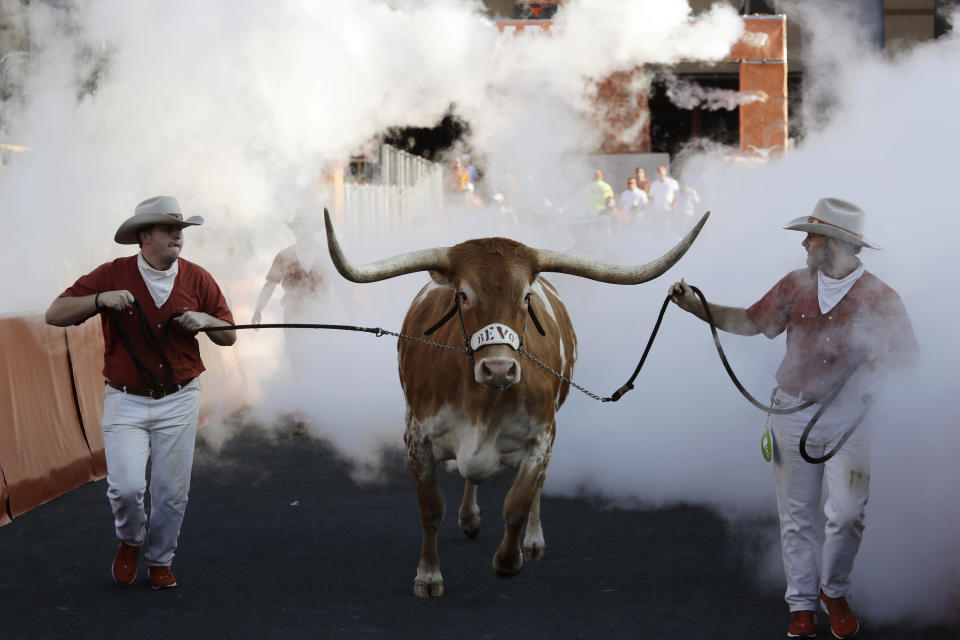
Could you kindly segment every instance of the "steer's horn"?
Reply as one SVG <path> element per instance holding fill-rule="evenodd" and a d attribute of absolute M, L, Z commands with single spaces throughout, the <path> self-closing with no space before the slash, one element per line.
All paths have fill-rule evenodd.
<path fill-rule="evenodd" d="M 664 273 L 684 255 L 698 235 L 710 214 L 708 211 L 679 243 L 663 256 L 643 265 L 635 266 L 624 266 L 592 260 L 566 253 L 537 249 L 539 272 L 558 272 L 587 278 L 605 283 L 630 285 L 642 283 L 655 278 Z"/>
<path fill-rule="evenodd" d="M 384 259 L 370 264 L 358 265 L 353 264 L 346 258 L 336 237 L 329 213 L 325 207 L 324 214 L 329 253 L 337 270 L 344 278 L 357 283 L 366 283 L 379 281 L 415 272 L 429 270 L 446 270 L 449 264 L 446 248 L 420 250 Z"/>

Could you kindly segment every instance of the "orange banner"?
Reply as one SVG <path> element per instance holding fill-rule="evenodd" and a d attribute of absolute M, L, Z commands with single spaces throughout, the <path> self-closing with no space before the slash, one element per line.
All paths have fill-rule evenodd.
<path fill-rule="evenodd" d="M 85 438 L 91 454 L 94 470 L 98 477 L 104 477 L 106 473 L 106 464 L 101 424 L 104 394 L 104 381 L 102 373 L 104 344 L 101 323 L 97 317 L 78 326 L 67 328 L 67 342 L 73 380 Z"/>
<path fill-rule="evenodd" d="M 0 416 L 0 463 L 7 486 L 10 515 L 14 517 L 97 477 L 81 425 L 67 353 L 66 331 L 46 325 L 41 317 L 0 319 Z"/>

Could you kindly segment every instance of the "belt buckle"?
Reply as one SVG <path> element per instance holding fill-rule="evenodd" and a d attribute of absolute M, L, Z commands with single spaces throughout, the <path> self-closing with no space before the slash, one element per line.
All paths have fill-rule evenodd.
<path fill-rule="evenodd" d="M 164 388 L 160 386 L 159 390 L 152 388 L 150 390 L 150 399 L 162 399 L 166 394 Z"/>

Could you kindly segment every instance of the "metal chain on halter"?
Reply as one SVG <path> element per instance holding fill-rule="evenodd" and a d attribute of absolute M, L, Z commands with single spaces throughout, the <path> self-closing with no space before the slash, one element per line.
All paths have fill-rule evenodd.
<path fill-rule="evenodd" d="M 539 366 L 568 384 L 594 399 L 603 402 L 611 402 L 612 398 L 604 398 L 582 387 L 560 373 L 556 371 L 522 348 L 517 351 L 525 356 Z"/>
<path fill-rule="evenodd" d="M 467 348 L 453 346 L 414 336 L 407 335 L 383 329 L 379 329 L 376 334 L 378 338 L 384 335 L 389 335 L 427 345 L 451 351 L 463 353 L 468 353 Z"/>

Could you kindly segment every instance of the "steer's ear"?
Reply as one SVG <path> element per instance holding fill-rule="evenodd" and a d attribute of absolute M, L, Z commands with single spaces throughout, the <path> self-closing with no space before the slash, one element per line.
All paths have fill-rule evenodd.
<path fill-rule="evenodd" d="M 447 273 L 436 270 L 429 270 L 430 277 L 438 285 L 447 287 L 454 288 L 454 284 L 452 280 Z"/>

